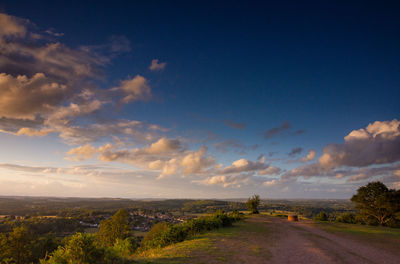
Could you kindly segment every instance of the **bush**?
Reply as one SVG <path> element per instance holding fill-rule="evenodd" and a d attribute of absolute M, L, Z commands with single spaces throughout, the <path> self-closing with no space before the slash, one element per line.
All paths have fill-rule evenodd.
<path fill-rule="evenodd" d="M 314 217 L 314 221 L 328 221 L 328 216 L 326 212 L 322 211 L 319 214 Z"/>
<path fill-rule="evenodd" d="M 129 257 L 130 255 L 134 253 L 138 246 L 138 244 L 137 240 L 133 237 L 130 237 L 123 240 L 121 239 L 117 239 L 114 244 L 112 248 L 112 250 L 117 254 L 115 255 L 121 256 L 125 258 Z"/>
<path fill-rule="evenodd" d="M 60 246 L 54 251 L 50 255 L 47 259 L 41 259 L 39 263 L 44 264 L 91 264 L 119 264 L 130 263 L 132 262 L 126 259 L 132 252 L 132 243 L 127 239 L 123 240 L 121 239 L 117 239 L 113 247 L 106 247 L 106 248 L 99 246 L 95 241 L 95 236 L 91 234 L 77 233 L 70 237 L 66 238 L 64 247 Z"/>
<path fill-rule="evenodd" d="M 170 225 L 171 224 L 169 224 L 165 222 L 160 222 L 156 224 L 151 228 L 151 229 L 144 237 L 142 241 L 141 246 L 145 248 L 150 248 L 159 247 L 161 238 L 163 235 L 168 229 Z"/>
<path fill-rule="evenodd" d="M 259 214 L 258 207 L 260 203 L 260 200 L 259 195 L 254 195 L 248 199 L 246 203 L 246 207 L 247 207 L 251 214 Z"/>
<path fill-rule="evenodd" d="M 92 235 L 81 233 L 76 233 L 76 234 L 68 238 L 64 247 L 60 247 L 51 254 L 48 260 L 42 260 L 41 263 L 44 264 L 59 264 L 80 263 L 78 264 L 100 263 L 104 258 L 104 250 L 95 246 L 95 237 Z"/>
<path fill-rule="evenodd" d="M 355 214 L 351 213 L 344 213 L 340 215 L 336 218 L 336 222 L 347 223 L 353 224 L 357 223 L 356 216 Z"/>
<path fill-rule="evenodd" d="M 186 222 L 181 225 L 174 225 L 172 226 L 165 222 L 161 222 L 153 226 L 153 227 L 144 238 L 142 242 L 141 247 L 145 249 L 150 248 L 160 248 L 165 246 L 183 241 L 188 237 L 194 236 L 201 233 L 215 229 L 231 226 L 233 222 L 240 220 L 243 217 L 237 212 L 230 214 L 229 215 L 221 211 L 211 216 L 206 217 L 202 217 L 195 219 L 190 220 Z"/>

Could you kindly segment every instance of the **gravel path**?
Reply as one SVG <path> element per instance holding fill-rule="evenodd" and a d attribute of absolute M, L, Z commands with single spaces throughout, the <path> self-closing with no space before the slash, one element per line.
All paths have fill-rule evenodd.
<path fill-rule="evenodd" d="M 326 264 L 333 263 L 376 263 L 383 264 L 400 263 L 400 252 L 397 256 L 390 253 L 373 247 L 373 246 L 329 233 L 314 226 L 309 222 L 289 222 L 285 219 L 273 217 L 268 217 L 268 223 L 273 232 L 273 242 L 270 250 L 273 257 L 264 263 L 294 263 L 298 264 L 307 263 L 322 263 Z"/>

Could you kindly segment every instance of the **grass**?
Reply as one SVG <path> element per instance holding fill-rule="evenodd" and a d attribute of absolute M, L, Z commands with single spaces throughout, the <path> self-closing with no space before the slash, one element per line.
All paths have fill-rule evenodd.
<path fill-rule="evenodd" d="M 355 224 L 338 223 L 326 222 L 320 222 L 314 224 L 326 231 L 337 235 L 344 236 L 357 240 L 361 242 L 367 243 L 379 248 L 386 249 L 393 252 L 399 252 L 400 248 L 400 229 L 396 228 L 383 227 L 379 226 L 371 226 Z"/>
<path fill-rule="evenodd" d="M 222 228 L 208 233 L 202 234 L 193 238 L 164 248 L 158 249 L 151 249 L 141 253 L 137 254 L 134 258 L 138 263 L 183 263 L 193 258 L 196 258 L 196 255 L 201 255 L 206 254 L 215 256 L 216 258 L 223 259 L 225 258 L 214 244 L 217 238 L 222 239 L 232 237 L 236 235 L 239 229 L 240 224 L 236 224 L 234 227 L 228 228 Z"/>
<path fill-rule="evenodd" d="M 217 230 L 202 234 L 193 238 L 161 249 L 153 249 L 137 254 L 132 257 L 137 263 L 161 264 L 184 263 L 203 264 L 214 263 L 266 263 L 271 257 L 271 253 L 268 249 L 272 246 L 273 232 L 273 223 L 270 222 L 269 214 L 246 216 L 245 220 L 240 222 L 235 223 L 233 227 L 223 228 Z M 400 229 L 339 223 L 324 222 L 314 223 L 314 225 L 328 232 L 362 242 L 364 244 L 369 244 L 375 247 L 391 251 L 397 255 L 400 250 Z"/>
<path fill-rule="evenodd" d="M 161 264 L 184 263 L 206 263 L 218 261 L 220 263 L 230 263 L 233 261 L 238 262 L 238 259 L 246 255 L 257 256 L 261 258 L 266 259 L 270 257 L 270 252 L 258 244 L 257 241 L 253 241 L 257 236 L 261 236 L 265 239 L 270 232 L 267 226 L 264 222 L 257 222 L 251 221 L 258 217 L 252 217 L 252 218 L 236 223 L 231 227 L 227 228 L 221 228 L 217 230 L 202 234 L 191 239 L 160 249 L 152 249 L 137 254 L 132 258 L 138 263 L 157 263 Z"/>
<path fill-rule="evenodd" d="M 338 232 L 356 235 L 367 236 L 382 236 L 386 238 L 390 237 L 400 239 L 400 229 L 396 228 L 383 227 L 379 226 L 371 226 L 355 224 L 337 223 L 325 223 L 321 222 L 316 224 L 327 231 L 334 232 Z"/>

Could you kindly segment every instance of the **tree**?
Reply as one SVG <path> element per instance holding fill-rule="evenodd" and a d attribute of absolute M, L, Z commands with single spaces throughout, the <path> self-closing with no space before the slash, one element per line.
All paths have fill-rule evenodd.
<path fill-rule="evenodd" d="M 64 247 L 60 247 L 51 254 L 48 260 L 41 260 L 40 264 L 83 264 L 100 263 L 104 263 L 104 257 L 105 253 L 103 249 L 97 248 L 94 242 L 96 238 L 90 234 L 80 233 L 76 233 L 76 234 L 68 238 L 66 242 Z"/>
<path fill-rule="evenodd" d="M 0 251 L 1 263 L 8 261 L 11 263 L 20 264 L 29 263 L 32 259 L 32 246 L 34 238 L 32 233 L 25 225 L 20 227 L 15 227 L 12 232 L 11 232 L 6 235 L 3 234 L 0 238 Z"/>
<path fill-rule="evenodd" d="M 168 229 L 170 226 L 171 225 L 166 222 L 160 222 L 156 224 L 146 233 L 141 243 L 143 247 L 157 247 L 158 245 L 158 238 L 162 236 Z"/>
<path fill-rule="evenodd" d="M 109 219 L 102 221 L 99 228 L 98 237 L 100 243 L 105 246 L 113 246 L 113 245 L 117 239 L 124 239 L 128 236 L 130 232 L 129 223 L 129 213 L 125 210 L 121 209 Z"/>
<path fill-rule="evenodd" d="M 260 200 L 259 195 L 254 195 L 248 199 L 246 203 L 246 206 L 251 213 L 253 214 L 257 214 L 259 213 L 258 209 L 259 203 L 260 205 Z"/>
<path fill-rule="evenodd" d="M 381 182 L 378 181 L 369 183 L 365 186 L 360 187 L 355 195 L 350 200 L 355 203 L 356 208 L 360 210 L 360 214 L 363 218 L 368 220 L 371 219 L 375 222 L 381 225 L 386 225 L 390 221 L 396 221 L 396 214 L 399 214 L 400 210 L 400 191 L 389 189 Z"/>
<path fill-rule="evenodd" d="M 319 214 L 314 217 L 314 220 L 317 221 L 328 221 L 328 216 L 326 212 L 325 211 L 321 211 Z"/>

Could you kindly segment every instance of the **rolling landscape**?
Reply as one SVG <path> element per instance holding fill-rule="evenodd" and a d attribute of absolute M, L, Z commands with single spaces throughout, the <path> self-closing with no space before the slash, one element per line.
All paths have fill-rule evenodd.
<path fill-rule="evenodd" d="M 207 1 L 156 0 L 140 1 L 51 1 L 1 0 L 0 5 L 0 264 L 209 264 L 218 263 L 259 264 L 400 263 L 400 1 L 335 1 L 331 0 L 279 1 Z"/>

